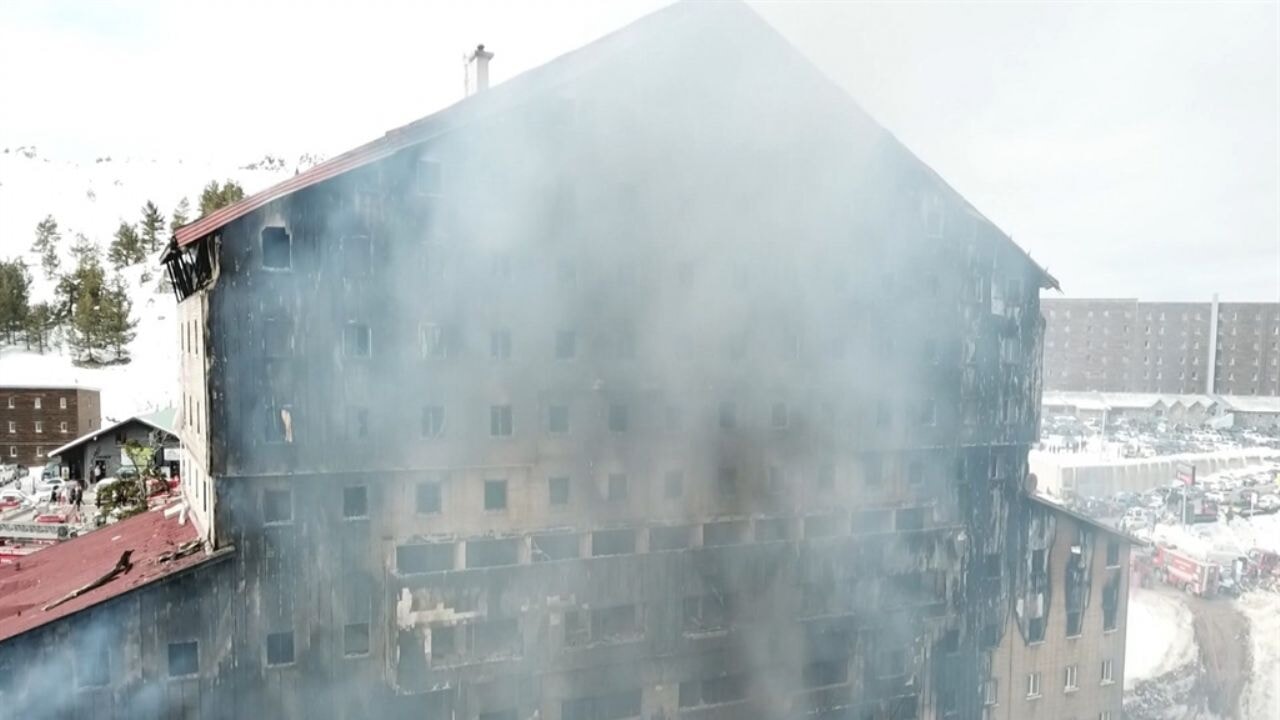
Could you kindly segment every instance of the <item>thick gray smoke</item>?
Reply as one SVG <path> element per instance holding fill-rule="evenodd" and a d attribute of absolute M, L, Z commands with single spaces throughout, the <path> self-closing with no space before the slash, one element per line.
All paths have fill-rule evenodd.
<path fill-rule="evenodd" d="M 1005 444 L 1003 477 L 1018 476 L 1025 424 L 1034 422 L 1033 386 L 983 377 L 1008 428 L 981 429 L 963 416 L 961 361 L 1000 354 L 1002 346 L 974 340 L 965 302 L 997 292 L 1029 309 L 1005 331 L 1027 364 L 1035 361 L 1035 279 L 1024 257 L 743 5 L 680 5 L 405 130 L 424 140 L 375 163 L 281 199 L 223 228 L 209 304 L 210 428 L 219 483 L 219 535 L 238 555 L 189 589 L 202 594 L 201 670 L 230 687 L 257 687 L 241 709 L 297 717 L 312 710 L 346 716 L 424 706 L 446 643 L 476 650 L 490 631 L 517 637 L 493 642 L 519 677 L 538 677 L 543 698 L 589 698 L 643 687 L 644 716 L 745 697 L 726 717 L 781 717 L 855 704 L 871 717 L 905 717 L 942 696 L 976 708 L 978 630 L 1004 616 L 965 584 L 971 556 L 999 555 L 1007 491 L 987 485 L 990 442 Z M 606 636 L 608 609 L 634 604 L 640 639 L 571 672 L 558 635 L 592 609 Z M 525 540 L 559 528 L 585 533 L 643 526 L 672 528 L 648 533 L 648 554 L 544 563 L 536 553 L 579 551 Z M 441 544 L 467 541 L 454 572 L 401 576 L 397 549 L 414 539 Z M 472 717 L 508 696 L 473 673 L 453 690 Z M 299 661 L 288 672 L 261 668 L 261 638 L 288 630 Z M 264 231 L 277 226 L 290 235 L 290 273 L 261 271 Z M 368 662 L 342 661 L 342 629 L 364 621 L 371 630 Z M 713 628 L 739 627 L 711 651 L 679 630 L 681 612 Z M 566 719 L 635 716 L 598 699 L 559 703 Z M 262 489 L 291 491 L 289 523 L 266 522 Z M 967 659 L 953 682 L 930 657 L 943 636 Z M 344 487 L 367 491 L 368 521 L 343 521 Z M 483 550 L 535 557 L 510 568 L 475 569 Z M 435 479 L 444 512 L 424 517 L 417 485 Z M 26 717 L 59 717 L 64 709 L 51 689 Z M 485 511 L 489 481 L 505 480 L 502 512 Z M 538 717 L 524 687 L 509 700 L 522 717 Z M 547 499 L 557 478 L 566 478 L 567 508 Z M 144 689 L 167 682 L 159 671 L 135 679 Z M 935 698 L 917 695 L 929 672 Z M 660 544 L 704 546 L 659 554 Z M 974 538 L 976 522 L 1000 530 Z M 288 410 L 288 440 L 275 425 Z"/>

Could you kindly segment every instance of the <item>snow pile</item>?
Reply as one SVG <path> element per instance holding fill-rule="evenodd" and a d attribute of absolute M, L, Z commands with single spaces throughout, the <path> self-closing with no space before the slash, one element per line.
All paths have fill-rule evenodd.
<path fill-rule="evenodd" d="M 1192 614 L 1181 598 L 1142 588 L 1133 588 L 1130 594 L 1126 630 L 1125 667 L 1125 687 L 1130 690 L 1140 682 L 1160 677 L 1192 663 L 1197 659 L 1198 651 L 1194 635 Z"/>
<path fill-rule="evenodd" d="M 1280 553 L 1280 514 L 1254 516 L 1246 518 L 1238 517 L 1228 523 L 1224 521 L 1191 525 L 1159 524 L 1153 530 L 1141 529 L 1134 533 L 1144 538 L 1176 546 L 1202 558 L 1213 559 L 1225 556 L 1245 556 L 1253 547 Z"/>
<path fill-rule="evenodd" d="M 1239 600 L 1238 607 L 1250 623 L 1250 653 L 1252 669 L 1250 680 L 1243 693 L 1240 705 L 1240 717 L 1254 719 L 1280 718 L 1280 595 L 1261 591 L 1247 594 Z"/>

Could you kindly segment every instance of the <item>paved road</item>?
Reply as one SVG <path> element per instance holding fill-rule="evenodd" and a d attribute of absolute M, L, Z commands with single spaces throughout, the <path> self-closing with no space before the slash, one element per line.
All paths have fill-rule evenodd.
<path fill-rule="evenodd" d="M 1205 673 L 1200 682 L 1200 690 L 1207 699 L 1208 709 L 1216 715 L 1226 718 L 1238 717 L 1241 695 L 1250 675 L 1250 664 L 1247 620 L 1235 606 L 1234 602 L 1226 598 L 1202 599 L 1188 594 L 1185 598 L 1194 618 L 1194 629 Z"/>

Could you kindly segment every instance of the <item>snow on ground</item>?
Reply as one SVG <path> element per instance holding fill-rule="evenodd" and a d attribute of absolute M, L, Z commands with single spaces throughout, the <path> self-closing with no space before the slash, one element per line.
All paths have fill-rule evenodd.
<path fill-rule="evenodd" d="M 1192 525 L 1160 524 L 1152 530 L 1142 529 L 1135 531 L 1136 535 L 1182 548 L 1198 556 L 1215 560 L 1227 555 L 1244 557 L 1251 548 L 1261 548 L 1280 553 L 1280 514 L 1254 516 L 1249 518 L 1237 517 L 1229 523 L 1222 521 Z"/>
<path fill-rule="evenodd" d="M 1125 688 L 1130 689 L 1142 681 L 1159 677 L 1194 662 L 1198 655 L 1191 611 L 1179 597 L 1140 588 L 1132 588 L 1130 593 L 1126 629 L 1125 666 Z"/>
<path fill-rule="evenodd" d="M 12 146 L 0 149 L 0 258 L 22 258 L 32 273 L 32 303 L 50 299 L 56 283 L 45 278 L 37 256 L 29 252 L 38 222 L 49 214 L 57 220 L 63 237 L 62 271 L 72 267 L 69 250 L 76 233 L 82 233 L 105 249 L 121 220 L 137 224 L 144 202 L 152 199 L 166 216 L 166 238 L 168 215 L 184 195 L 192 205 L 192 220 L 198 211 L 199 192 L 211 180 L 235 179 L 250 195 L 311 166 L 315 158 L 238 165 L 225 160 L 211 161 L 123 157 L 59 158 L 40 149 Z M 154 292 L 163 270 L 152 266 L 150 282 L 139 282 L 143 267 L 126 268 L 123 274 L 130 288 L 137 335 L 129 349 L 132 360 L 130 364 L 98 368 L 77 368 L 63 346 L 41 355 L 22 346 L 0 346 L 0 384 L 40 384 L 79 385 L 101 389 L 103 419 L 108 422 L 177 403 L 178 344 L 175 299 L 171 292 Z"/>
<path fill-rule="evenodd" d="M 1245 689 L 1240 704 L 1240 717 L 1252 720 L 1259 720 L 1280 718 L 1280 595 L 1262 591 L 1245 594 L 1238 602 L 1238 607 L 1250 623 L 1250 647 L 1252 671 L 1250 680 Z"/>
<path fill-rule="evenodd" d="M 42 355 L 21 345 L 0 348 L 0 383 L 10 385 L 43 384 L 84 386 L 101 390 L 102 413 L 105 424 L 137 414 L 176 405 L 178 394 L 178 346 L 175 298 L 171 291 L 155 292 L 159 273 L 153 270 L 151 282 L 140 284 L 141 266 L 123 270 L 133 304 L 133 315 L 138 321 L 135 340 L 128 346 L 133 362 L 99 368 L 83 368 L 73 365 L 70 356 L 58 349 L 48 350 Z"/>

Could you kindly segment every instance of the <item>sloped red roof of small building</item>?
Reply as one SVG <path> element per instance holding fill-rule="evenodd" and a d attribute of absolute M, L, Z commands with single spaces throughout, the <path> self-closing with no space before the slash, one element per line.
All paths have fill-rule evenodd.
<path fill-rule="evenodd" d="M 189 517 L 181 524 L 178 513 L 166 518 L 163 505 L 120 522 L 54 545 L 11 562 L 0 562 L 0 642 L 123 594 L 210 559 L 204 549 L 168 562 L 159 562 L 160 556 L 198 538 L 198 530 Z M 42 608 L 91 583 L 111 571 L 125 550 L 132 550 L 132 568 L 101 586 L 46 611 Z"/>

